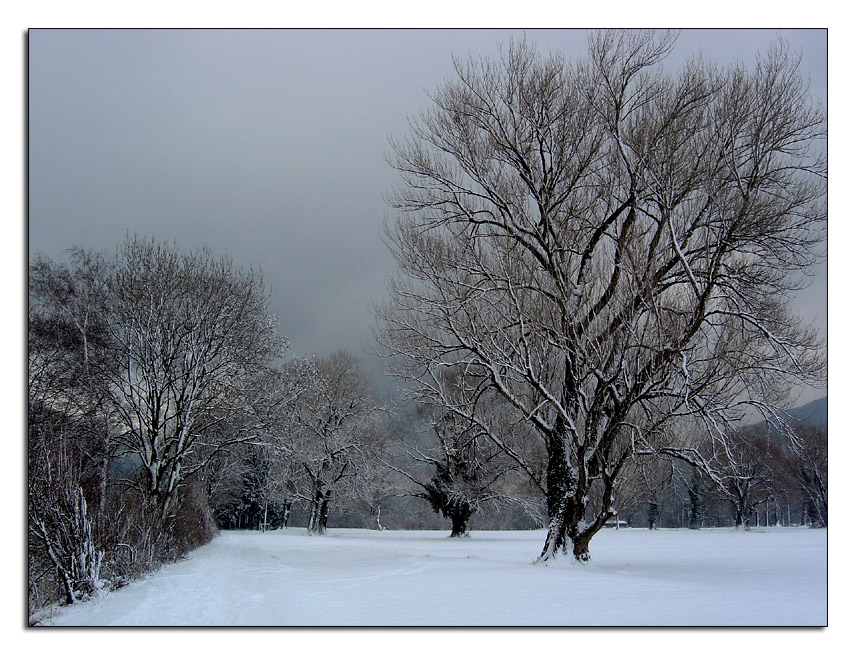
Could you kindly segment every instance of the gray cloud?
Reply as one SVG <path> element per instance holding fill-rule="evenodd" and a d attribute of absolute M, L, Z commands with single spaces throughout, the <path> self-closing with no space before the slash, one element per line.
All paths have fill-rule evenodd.
<path fill-rule="evenodd" d="M 497 44 L 524 33 L 519 30 L 33 30 L 29 36 L 29 249 L 56 257 L 73 244 L 109 250 L 129 232 L 145 233 L 192 249 L 204 243 L 217 252 L 228 251 L 241 265 L 261 267 L 273 289 L 272 301 L 296 353 L 327 352 L 341 347 L 361 353 L 371 342 L 369 302 L 384 296 L 384 278 L 393 271 L 393 261 L 378 237 L 387 209 L 382 198 L 396 180 L 384 160 L 389 137 L 407 133 L 407 117 L 428 106 L 427 93 L 453 72 L 450 55 L 495 54 Z M 772 30 L 690 30 L 681 34 L 672 62 L 698 52 L 721 61 L 752 61 L 777 35 Z M 811 76 L 813 93 L 827 103 L 825 30 L 783 30 L 782 34 L 803 57 L 804 70 Z M 529 30 L 526 37 L 544 50 L 561 51 L 572 57 L 584 51 L 587 33 L 575 30 Z M 826 331 L 827 273 L 820 271 L 811 287 L 797 298 L 796 307 Z"/>

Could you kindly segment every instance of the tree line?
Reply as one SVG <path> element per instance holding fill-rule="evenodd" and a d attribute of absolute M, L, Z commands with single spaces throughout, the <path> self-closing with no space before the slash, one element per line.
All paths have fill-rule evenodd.
<path fill-rule="evenodd" d="M 685 461 L 660 457 L 637 458 L 633 463 L 617 498 L 617 516 L 633 526 L 650 528 L 667 527 L 700 528 L 726 526 L 747 529 L 752 527 L 793 526 L 826 527 L 828 522 L 827 497 L 827 427 L 792 419 L 791 424 L 792 441 L 764 424 L 741 428 L 713 445 L 706 440 L 702 449 L 714 449 L 705 454 L 706 469 L 689 466 Z"/>
<path fill-rule="evenodd" d="M 189 253 L 146 237 L 130 236 L 110 254 L 73 247 L 62 262 L 37 255 L 29 269 L 28 362 L 28 578 L 31 609 L 60 599 L 69 604 L 120 585 L 209 541 L 219 528 L 285 528 L 294 508 L 310 533 L 325 533 L 333 508 L 345 509 L 358 522 L 370 517 L 382 529 L 382 506 L 413 516 L 412 493 L 401 482 L 420 479 L 419 465 L 410 456 L 426 452 L 414 422 L 408 423 L 394 401 L 382 400 L 354 355 L 341 351 L 325 356 L 288 357 L 288 344 L 268 306 L 268 291 L 261 276 L 203 248 Z M 475 443 L 463 447 L 463 436 L 451 435 L 478 473 L 445 472 L 433 488 L 438 510 L 461 526 L 488 498 L 473 499 L 465 511 L 448 510 L 461 479 L 488 489 L 509 469 L 507 462 L 498 471 Z"/>

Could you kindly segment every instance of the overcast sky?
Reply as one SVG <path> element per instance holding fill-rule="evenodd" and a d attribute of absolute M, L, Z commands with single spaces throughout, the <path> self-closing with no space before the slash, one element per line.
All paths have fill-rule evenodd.
<path fill-rule="evenodd" d="M 240 265 L 261 267 L 272 290 L 272 303 L 295 354 L 326 353 L 342 348 L 364 355 L 373 349 L 369 303 L 385 296 L 385 277 L 393 272 L 393 262 L 379 236 L 384 218 L 391 213 L 383 199 L 397 179 L 385 161 L 389 138 L 407 134 L 407 118 L 428 106 L 427 94 L 451 74 L 451 55 L 495 55 L 498 44 L 524 32 L 510 30 L 32 30 L 28 39 L 29 255 L 40 252 L 56 258 L 72 244 L 109 251 L 131 231 L 191 249 L 206 244 L 216 252 L 229 252 Z M 778 35 L 773 30 L 689 30 L 682 32 L 670 61 L 677 64 L 696 52 L 725 63 L 739 59 L 748 63 Z M 823 30 L 785 30 L 781 33 L 797 53 L 801 51 L 813 94 L 827 104 L 827 33 Z M 526 37 L 544 51 L 559 51 L 574 59 L 585 52 L 585 30 L 527 30 Z M 821 269 L 810 288 L 797 299 L 795 308 L 826 332 L 827 275 Z M 813 391 L 804 400 L 825 394 Z"/>

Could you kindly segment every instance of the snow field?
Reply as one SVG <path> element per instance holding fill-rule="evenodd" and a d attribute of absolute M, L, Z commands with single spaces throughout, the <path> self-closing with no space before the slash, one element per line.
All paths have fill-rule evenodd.
<path fill-rule="evenodd" d="M 469 538 L 452 540 L 441 531 L 384 531 L 332 528 L 326 536 L 310 536 L 300 528 L 269 532 L 222 532 L 214 541 L 152 575 L 95 601 L 56 610 L 47 625 L 199 626 L 683 626 L 824 626 L 827 621 L 827 530 L 780 528 L 744 532 L 726 529 L 649 531 L 642 529 L 603 530 L 592 540 L 592 560 L 584 565 L 565 557 L 547 565 L 533 563 L 544 541 L 545 531 L 475 531 Z"/>

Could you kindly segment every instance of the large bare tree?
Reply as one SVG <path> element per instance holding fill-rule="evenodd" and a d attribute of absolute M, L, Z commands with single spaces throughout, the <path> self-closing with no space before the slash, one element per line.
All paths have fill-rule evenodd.
<path fill-rule="evenodd" d="M 216 257 L 205 249 L 188 253 L 148 239 L 129 237 L 112 256 L 75 248 L 64 263 L 37 256 L 30 268 L 28 334 L 28 518 L 32 549 L 30 589 L 36 603 L 54 594 L 45 583 L 55 581 L 70 604 L 131 572 L 136 562 L 154 564 L 210 537 L 206 503 L 198 498 L 192 475 L 226 444 L 255 438 L 265 423 L 260 407 L 268 401 L 257 382 L 266 363 L 281 354 L 284 341 L 267 309 L 267 292 L 259 274 L 240 270 L 227 257 Z M 135 495 L 120 483 L 130 483 L 138 489 Z"/>
<path fill-rule="evenodd" d="M 662 68 L 675 36 L 636 31 L 593 34 L 587 57 L 573 64 L 557 54 L 544 58 L 525 43 L 510 44 L 498 58 L 456 62 L 456 75 L 433 95 L 434 106 L 412 122 L 412 136 L 394 144 L 391 162 L 403 180 L 390 199 L 398 214 L 385 233 L 402 273 L 390 284 L 391 300 L 380 309 L 381 337 L 418 400 L 447 408 L 475 424 L 524 468 L 545 493 L 550 524 L 541 560 L 571 548 L 576 559 L 588 560 L 590 539 L 614 513 L 614 487 L 633 451 L 680 451 L 669 426 L 683 417 L 698 420 L 715 439 L 752 410 L 777 415 L 794 383 L 822 383 L 824 357 L 814 333 L 789 312 L 788 297 L 816 257 L 826 218 L 825 114 L 807 96 L 807 86 L 783 43 L 777 44 L 750 69 L 737 64 L 723 69 L 696 58 L 672 74 Z M 485 418 L 474 398 L 501 400 L 544 446 L 542 462 L 526 461 L 506 439 L 503 427 Z M 451 397 L 441 381 L 448 367 L 463 368 L 472 384 L 467 403 Z"/>

